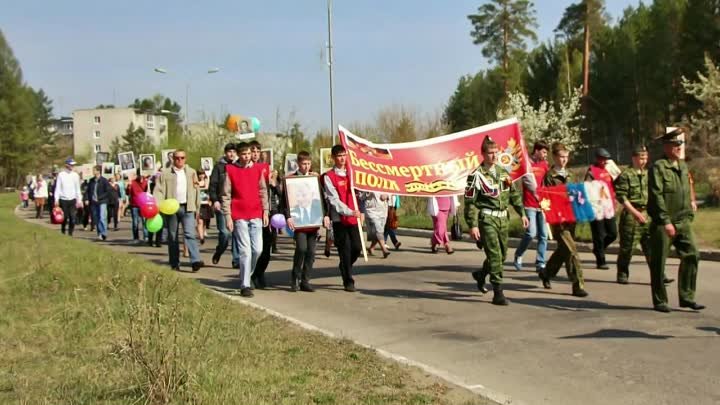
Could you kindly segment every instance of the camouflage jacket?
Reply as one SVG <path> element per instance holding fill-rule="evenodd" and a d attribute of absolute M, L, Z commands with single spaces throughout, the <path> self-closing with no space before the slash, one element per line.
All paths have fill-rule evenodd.
<path fill-rule="evenodd" d="M 646 169 L 638 170 L 631 167 L 623 171 L 614 182 L 616 194 L 616 198 L 619 203 L 623 204 L 628 200 L 634 207 L 646 208 L 648 201 L 648 172 Z"/>
<path fill-rule="evenodd" d="M 472 173 L 468 176 L 465 191 L 465 209 L 464 214 L 466 222 L 470 228 L 477 227 L 480 220 L 481 210 L 486 209 L 497 211 L 506 211 L 511 205 L 520 216 L 526 216 L 522 204 L 522 194 L 519 188 L 513 183 L 509 173 L 502 167 L 498 165 L 494 166 L 495 171 L 494 175 L 486 166 L 481 165 Z"/>

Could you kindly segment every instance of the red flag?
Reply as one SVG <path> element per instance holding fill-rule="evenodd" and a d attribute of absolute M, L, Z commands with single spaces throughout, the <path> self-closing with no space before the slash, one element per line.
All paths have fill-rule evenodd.
<path fill-rule="evenodd" d="M 568 196 L 568 190 L 566 185 L 557 185 L 559 186 L 542 187 L 538 192 L 541 207 L 544 211 L 548 224 L 553 225 L 557 225 L 563 223 L 575 223 L 576 219 L 573 210 L 572 204 Z"/>

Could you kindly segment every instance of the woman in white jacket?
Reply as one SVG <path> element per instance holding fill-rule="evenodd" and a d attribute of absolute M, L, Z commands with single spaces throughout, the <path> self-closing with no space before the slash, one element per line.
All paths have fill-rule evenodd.
<path fill-rule="evenodd" d="M 448 236 L 447 225 L 448 216 L 456 214 L 459 203 L 457 196 L 449 197 L 432 197 L 428 198 L 427 211 L 431 217 L 433 222 L 433 228 L 434 232 L 431 238 L 431 249 L 433 253 L 437 253 L 437 245 L 443 245 L 447 254 L 451 254 L 455 252 L 450 245 L 450 240 Z"/>
<path fill-rule="evenodd" d="M 42 218 L 43 211 L 48 197 L 48 186 L 47 182 L 42 175 L 36 175 L 38 176 L 32 180 L 34 181 L 30 184 L 34 194 L 34 200 L 36 207 L 36 218 Z"/>

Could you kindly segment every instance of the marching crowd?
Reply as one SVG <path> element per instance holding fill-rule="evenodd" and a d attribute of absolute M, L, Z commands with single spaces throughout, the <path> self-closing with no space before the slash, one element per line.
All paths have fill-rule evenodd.
<path fill-rule="evenodd" d="M 118 217 L 130 212 L 133 241 L 159 247 L 165 238 L 171 269 L 180 270 L 181 238 L 185 257 L 189 255 L 192 271 L 203 268 L 199 245 L 203 244 L 213 217 L 218 231 L 217 245 L 211 259 L 215 265 L 230 247 L 232 267 L 239 270 L 242 297 L 253 297 L 253 288 L 262 289 L 266 287 L 265 272 L 276 246 L 278 227 L 274 220 L 279 215 L 295 243 L 290 283 L 291 291 L 314 291 L 310 281 L 321 229 L 326 228 L 325 255 L 329 257 L 332 244 L 336 247 L 344 290 L 354 292 L 353 266 L 363 250 L 358 222 L 366 224 L 369 243 L 366 254 L 373 255 L 378 246 L 384 259 L 391 254 L 387 238 L 397 251 L 402 245 L 396 234 L 400 198 L 394 195 L 353 191 L 348 175 L 346 149 L 336 144 L 331 151 L 334 166 L 324 174 L 313 172 L 310 153 L 298 152 L 298 171 L 285 174 L 286 178 L 313 176 L 319 178 L 319 206 L 302 194 L 294 196 L 297 205 L 289 207 L 283 180 L 261 157 L 261 145 L 256 141 L 225 145 L 223 157 L 213 166 L 210 177 L 189 167 L 184 149 L 175 150 L 170 166 L 151 176 L 143 176 L 139 169 L 126 185 L 120 175 L 107 179 L 101 175 L 101 167 L 95 167 L 92 179 L 82 180 L 74 170 L 75 160 L 67 159 L 65 169 L 48 181 L 38 174 L 20 193 L 24 205 L 35 202 L 36 218 L 42 218 L 45 210 L 62 209 L 61 232 L 72 236 L 77 222 L 96 230 L 99 239 L 106 240 L 110 223 L 117 231 Z M 576 180 L 567 168 L 571 152 L 562 144 L 537 141 L 530 156 L 532 172 L 520 185 L 513 183 L 508 172 L 497 163 L 498 145 L 487 136 L 482 144 L 483 163 L 466 179 L 464 217 L 472 237 L 486 254 L 481 269 L 471 273 L 480 291 L 486 294 L 486 278 L 492 284 L 494 305 L 509 305 L 503 290 L 503 267 L 508 247 L 509 207 L 517 212 L 526 231 L 512 261 L 517 271 L 523 266 L 523 257 L 533 239 L 538 238 L 535 268 L 544 288 L 552 289 L 552 281 L 564 264 L 572 286 L 572 296 L 587 297 L 582 267 L 575 241 L 575 223 L 546 224 L 546 208 L 538 193 L 544 187 L 594 180 L 605 182 L 613 198 L 623 207 L 619 220 L 620 252 L 617 263 L 617 283 L 628 284 L 630 261 L 634 247 L 639 243 L 650 270 L 653 307 L 659 312 L 670 312 L 665 285 L 675 281 L 665 276 L 665 263 L 672 244 L 681 259 L 678 284 L 679 306 L 701 311 L 704 306 L 694 302 L 699 254 L 690 229 L 696 207 L 691 177 L 681 155 L 681 129 L 662 136 L 664 155 L 648 169 L 648 149 L 642 145 L 633 150 L 632 164 L 614 179 L 605 166 L 611 156 L 605 149 L 597 149 L 595 163 L 589 167 L 583 180 Z M 441 246 L 447 254 L 453 254 L 446 223 L 460 205 L 456 196 L 427 198 L 427 211 L 434 221 L 430 249 L 435 254 Z M 609 269 L 604 252 L 619 235 L 615 216 L 592 221 L 593 252 L 598 269 Z M 159 201 L 175 198 L 180 206 L 173 215 L 162 214 L 164 229 L 149 232 L 140 199 L 142 193 L 150 193 Z M 557 243 L 557 249 L 547 258 L 548 228 Z M 314 216 L 313 226 L 298 226 Z"/>

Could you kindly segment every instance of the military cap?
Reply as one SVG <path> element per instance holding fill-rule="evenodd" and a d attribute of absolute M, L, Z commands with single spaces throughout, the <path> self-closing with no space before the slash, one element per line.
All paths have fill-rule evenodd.
<path fill-rule="evenodd" d="M 643 153 L 648 153 L 648 148 L 643 144 L 639 144 L 634 147 L 632 151 L 632 156 L 637 156 Z"/>
<path fill-rule="evenodd" d="M 684 130 L 681 128 L 676 128 L 659 137 L 658 140 L 665 144 L 671 144 L 680 145 L 684 144 L 684 139 L 683 141 L 682 135 L 684 134 Z"/>
<path fill-rule="evenodd" d="M 483 141 L 481 146 L 482 150 L 482 151 L 486 151 L 488 147 L 497 145 L 495 141 L 488 135 L 487 134 Z"/>
<path fill-rule="evenodd" d="M 597 148 L 595 152 L 595 156 L 598 157 L 607 159 L 611 159 L 611 156 L 609 152 L 604 148 Z"/>

